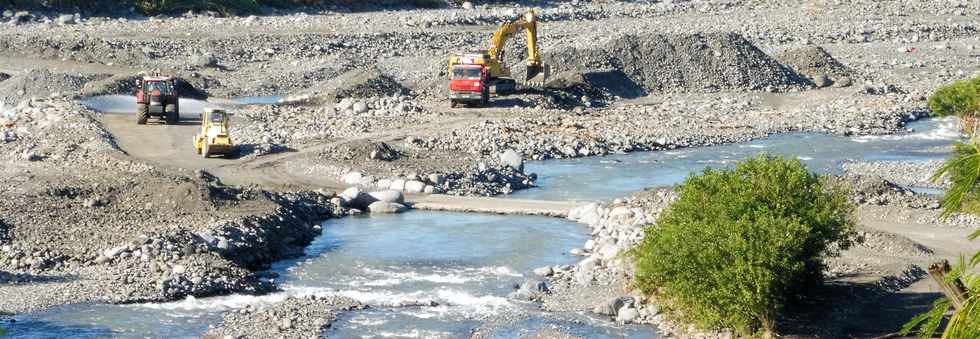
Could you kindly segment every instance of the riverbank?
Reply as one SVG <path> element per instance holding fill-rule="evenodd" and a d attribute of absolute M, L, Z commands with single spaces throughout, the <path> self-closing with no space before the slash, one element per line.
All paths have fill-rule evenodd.
<path fill-rule="evenodd" d="M 934 288 L 923 290 L 926 275 L 923 268 L 940 259 L 954 260 L 974 249 L 966 237 L 980 226 L 980 217 L 960 214 L 941 220 L 936 198 L 919 194 L 875 176 L 847 176 L 839 179 L 841 183 L 853 190 L 851 200 L 859 206 L 855 215 L 858 226 L 854 247 L 827 261 L 826 282 L 823 288 L 808 296 L 809 303 L 791 309 L 791 314 L 779 322 L 777 332 L 784 335 L 834 337 L 857 333 L 874 336 L 895 332 L 909 319 L 928 308 L 932 300 L 939 297 Z M 589 204 L 572 210 L 568 218 L 589 225 L 594 236 L 580 247 L 569 250 L 584 258 L 570 269 L 554 270 L 550 275 L 551 292 L 543 300 L 544 309 L 560 312 L 590 312 L 617 322 L 652 324 L 664 333 L 684 337 L 713 337 L 731 335 L 724 333 L 702 332 L 677 323 L 663 312 L 663 307 L 632 290 L 630 285 L 635 269 L 625 253 L 642 241 L 644 228 L 656 222 L 657 217 L 677 196 L 671 189 L 652 189 L 610 202 Z"/>

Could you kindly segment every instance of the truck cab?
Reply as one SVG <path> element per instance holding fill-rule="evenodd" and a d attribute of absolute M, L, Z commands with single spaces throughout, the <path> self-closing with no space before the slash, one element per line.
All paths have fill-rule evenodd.
<path fill-rule="evenodd" d="M 488 105 L 490 92 L 489 75 L 487 67 L 481 64 L 456 64 L 452 66 L 450 74 L 449 94 L 451 107 L 455 107 L 460 104 L 466 104 L 484 106 Z"/>

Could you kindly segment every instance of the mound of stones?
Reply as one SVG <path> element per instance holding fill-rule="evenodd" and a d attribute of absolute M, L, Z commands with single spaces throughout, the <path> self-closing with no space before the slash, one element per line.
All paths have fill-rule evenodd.
<path fill-rule="evenodd" d="M 806 47 L 787 49 L 775 55 L 777 60 L 788 67 L 792 68 L 795 72 L 806 77 L 810 80 L 818 87 L 824 87 L 835 84 L 841 87 L 849 86 L 852 82 L 853 70 L 841 63 L 822 47 L 816 46 L 806 46 Z"/>
<path fill-rule="evenodd" d="M 701 33 L 697 34 L 679 34 L 621 35 L 605 42 L 582 48 L 569 48 L 552 51 L 545 56 L 547 64 L 551 65 L 553 74 L 571 73 L 584 75 L 582 81 L 593 87 L 601 87 L 620 92 L 612 94 L 626 97 L 638 95 L 637 90 L 655 91 L 782 90 L 809 87 L 810 82 L 764 53 L 741 35 L 734 33 Z"/>
<path fill-rule="evenodd" d="M 81 89 L 85 83 L 98 78 L 97 76 L 77 74 L 57 73 L 53 73 L 44 69 L 35 69 L 24 73 L 15 75 L 4 81 L 0 82 L 0 102 L 15 103 L 31 97 L 46 97 L 52 94 L 59 93 L 74 93 Z"/>
<path fill-rule="evenodd" d="M 383 97 L 401 94 L 410 92 L 407 88 L 387 74 L 374 66 L 366 68 L 349 71 L 329 80 L 312 90 L 312 93 L 295 95 L 288 101 L 307 101 L 332 104 L 342 99 L 351 98 Z"/>

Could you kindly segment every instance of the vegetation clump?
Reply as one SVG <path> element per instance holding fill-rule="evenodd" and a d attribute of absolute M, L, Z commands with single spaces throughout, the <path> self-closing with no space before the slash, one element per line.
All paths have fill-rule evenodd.
<path fill-rule="evenodd" d="M 630 252 L 637 266 L 636 285 L 642 292 L 657 299 L 671 310 L 674 315 L 705 328 L 728 328 L 747 336 L 772 333 L 774 321 L 787 305 L 803 291 L 822 282 L 823 257 L 849 247 L 853 228 L 853 206 L 842 189 L 828 186 L 823 178 L 810 173 L 800 161 L 761 155 L 738 163 L 734 169 L 705 169 L 702 174 L 689 176 L 679 188 L 680 198 L 665 210 L 655 225 L 649 226 L 642 244 Z"/>
<path fill-rule="evenodd" d="M 976 137 L 973 141 L 954 144 L 954 150 L 950 158 L 946 160 L 938 172 L 931 178 L 934 182 L 945 176 L 949 178 L 951 185 L 942 198 L 943 216 L 945 217 L 957 212 L 965 212 L 980 215 L 980 141 Z"/>
<path fill-rule="evenodd" d="M 962 117 L 970 115 L 975 115 L 980 109 L 980 77 L 976 77 L 971 79 L 957 81 L 941 87 L 931 94 L 928 99 L 929 108 L 936 116 L 953 116 Z"/>

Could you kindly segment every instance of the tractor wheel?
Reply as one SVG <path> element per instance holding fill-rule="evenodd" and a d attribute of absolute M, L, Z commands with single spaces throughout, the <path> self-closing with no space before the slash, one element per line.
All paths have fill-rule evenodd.
<path fill-rule="evenodd" d="M 148 106 L 144 104 L 141 104 L 137 105 L 137 123 L 140 125 L 145 125 L 147 122 L 149 116 L 148 107 Z"/>
<path fill-rule="evenodd" d="M 165 120 L 167 124 L 175 124 L 178 122 L 179 118 L 178 112 L 176 110 L 176 106 L 174 105 L 168 105 L 166 106 L 165 107 Z"/>
<path fill-rule="evenodd" d="M 203 158 L 208 158 L 210 154 L 209 145 L 206 141 L 203 143 L 203 147 L 201 151 L 201 154 Z"/>

